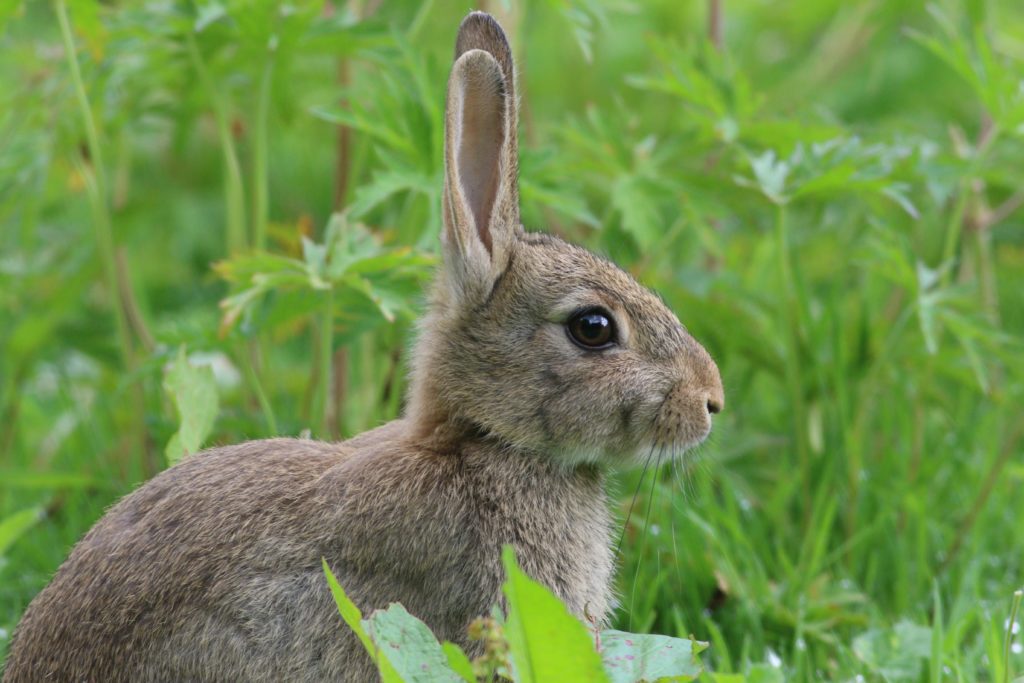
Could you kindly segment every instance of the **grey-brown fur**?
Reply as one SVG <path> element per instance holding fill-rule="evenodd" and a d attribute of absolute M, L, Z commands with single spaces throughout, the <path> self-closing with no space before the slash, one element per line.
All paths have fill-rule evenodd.
<path fill-rule="evenodd" d="M 78 544 L 48 587 L 31 603 L 14 635 L 4 681 L 373 681 L 372 662 L 339 618 L 321 573 L 322 556 L 364 613 L 400 601 L 439 635 L 468 647 L 466 626 L 501 600 L 500 547 L 512 543 L 526 571 L 553 589 L 577 616 L 606 620 L 612 603 L 611 526 L 601 472 L 608 465 L 634 463 L 655 448 L 683 449 L 704 439 L 723 400 L 717 367 L 657 298 L 612 264 L 556 238 L 523 232 L 519 224 L 516 170 L 514 77 L 511 54 L 496 21 L 474 12 L 461 25 L 447 103 L 443 249 L 444 262 L 414 350 L 412 387 L 406 417 L 337 445 L 281 438 L 204 451 L 161 474 L 115 505 Z M 574 311 L 597 304 L 608 310 L 619 325 L 619 345 L 596 353 L 571 343 L 564 325 Z"/>

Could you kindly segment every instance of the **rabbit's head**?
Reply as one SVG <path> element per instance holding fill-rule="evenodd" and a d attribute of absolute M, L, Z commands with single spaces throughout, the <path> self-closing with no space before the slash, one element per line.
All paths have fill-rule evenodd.
<path fill-rule="evenodd" d="M 723 409 L 723 391 L 718 369 L 704 348 L 694 340 L 660 299 L 612 263 L 554 237 L 525 231 L 519 224 L 515 84 L 511 52 L 501 28 L 488 14 L 471 13 L 460 27 L 447 94 L 442 247 L 444 262 L 416 349 L 409 417 L 424 433 L 449 423 L 464 424 L 514 447 L 549 453 L 570 462 L 628 463 L 662 447 L 677 452 L 704 440 L 711 428 L 711 415 Z"/>

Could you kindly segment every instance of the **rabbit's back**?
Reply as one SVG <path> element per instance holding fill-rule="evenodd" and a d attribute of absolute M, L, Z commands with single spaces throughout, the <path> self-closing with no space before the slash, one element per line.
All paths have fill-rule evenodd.
<path fill-rule="evenodd" d="M 154 478 L 111 508 L 107 515 L 80 541 L 48 587 L 31 604 L 16 631 L 5 680 L 208 680 L 216 677 L 208 659 L 213 656 L 238 679 L 257 680 L 283 676 L 297 664 L 293 653 L 329 646 L 349 650 L 355 645 L 340 628 L 328 609 L 309 610 L 309 602 L 330 603 L 316 551 L 322 544 L 322 529 L 306 516 L 318 503 L 310 493 L 323 474 L 342 460 L 346 452 L 341 446 L 308 441 L 275 439 L 216 449 L 192 457 Z M 283 667 L 276 672 L 265 669 L 267 660 Z M 302 614 L 302 628 L 292 628 Z M 300 639 L 316 638 L 305 647 Z"/>
<path fill-rule="evenodd" d="M 488 443 L 464 444 L 455 449 L 417 447 L 403 438 L 400 421 L 342 444 L 282 439 L 255 442 L 204 452 L 163 473 L 114 506 L 73 551 L 52 582 L 31 604 L 15 633 L 4 681 L 43 680 L 369 680 L 374 677 L 371 661 L 337 614 L 322 572 L 321 559 L 325 557 L 350 596 L 366 612 L 400 601 L 441 637 L 466 645 L 466 625 L 501 599 L 500 544 L 516 544 L 525 569 L 560 593 L 578 613 L 605 614 L 611 566 L 607 545 L 608 524 L 599 477 L 555 469 L 541 460 L 500 458 Z"/>

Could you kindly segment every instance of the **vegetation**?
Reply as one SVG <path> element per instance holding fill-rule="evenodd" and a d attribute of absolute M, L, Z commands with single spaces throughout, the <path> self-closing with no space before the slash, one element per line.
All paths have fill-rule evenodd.
<path fill-rule="evenodd" d="M 1007 681 L 1024 674 L 1018 620 L 1010 615 L 1014 591 L 1024 585 L 1024 419 L 1024 5 L 1013 0 L 729 2 L 523 0 L 487 3 L 510 32 L 521 70 L 523 222 L 604 251 L 658 291 L 720 363 L 728 401 L 709 444 L 679 460 L 620 475 L 616 504 L 625 522 L 617 628 L 707 641 L 705 681 Z M 168 464 L 206 445 L 276 435 L 349 436 L 399 413 L 411 324 L 436 257 L 444 84 L 464 3 L 242 0 L 122 2 L 14 0 L 0 8 L 0 282 L 0 657 L 24 607 L 107 505 Z"/>

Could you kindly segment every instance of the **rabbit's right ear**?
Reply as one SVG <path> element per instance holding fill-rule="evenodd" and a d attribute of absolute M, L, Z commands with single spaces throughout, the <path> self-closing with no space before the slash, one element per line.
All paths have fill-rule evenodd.
<path fill-rule="evenodd" d="M 500 27 L 488 14 L 473 12 L 462 22 L 456 45 L 456 58 L 448 84 L 445 124 L 445 177 L 442 243 L 444 247 L 445 265 L 462 298 L 472 301 L 486 295 L 506 267 L 519 223 L 517 176 L 516 111 L 511 51 Z"/>

